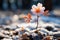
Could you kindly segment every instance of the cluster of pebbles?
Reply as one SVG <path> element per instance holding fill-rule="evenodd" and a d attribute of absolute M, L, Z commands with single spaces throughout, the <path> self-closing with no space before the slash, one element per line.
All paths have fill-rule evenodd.
<path fill-rule="evenodd" d="M 24 38 L 30 39 L 26 36 L 28 35 L 28 36 L 32 35 L 33 37 L 37 35 L 37 33 L 36 35 L 37 30 L 39 35 L 41 32 L 41 34 L 46 36 L 48 34 L 55 37 L 60 37 L 60 25 L 52 23 L 47 23 L 40 21 L 39 22 L 39 26 L 36 30 L 36 24 L 34 20 L 36 19 L 34 17 L 32 22 L 31 20 L 31 23 L 25 23 L 18 21 L 19 17 L 18 19 L 18 15 L 14 15 L 12 19 L 13 19 L 13 23 L 9 23 L 11 22 L 10 19 L 5 21 L 7 23 L 4 23 L 8 25 L 0 25 L 0 40 L 22 40 Z M 34 39 L 36 39 L 35 37 Z M 8 19 L 8 18 L 7 17 L 7 19 Z M 17 23 L 16 24 L 16 22 L 17 22 Z M 10 24 L 10 25 L 9 26 L 9 24 Z"/>
<path fill-rule="evenodd" d="M 27 35 L 37 36 L 36 35 L 38 34 L 35 34 L 35 31 L 37 31 L 43 35 L 47 36 L 46 35 L 48 34 L 52 36 L 55 36 L 57 33 L 58 38 L 60 36 L 60 32 L 59 28 L 60 26 L 56 25 L 48 24 L 49 25 L 45 24 L 44 24 L 42 25 L 46 25 L 41 27 L 40 27 L 36 29 L 35 27 L 28 25 L 30 26 L 24 27 L 20 27 L 19 25 L 17 26 L 5 25 L 1 25 L 0 28 L 0 39 L 3 40 L 19 40 L 20 39 L 21 40 L 21 35 L 23 37 Z M 25 25 L 24 22 L 23 25 Z M 21 23 L 21 25 L 22 25 L 22 24 Z M 41 25 L 40 24 L 40 26 L 41 26 Z"/>

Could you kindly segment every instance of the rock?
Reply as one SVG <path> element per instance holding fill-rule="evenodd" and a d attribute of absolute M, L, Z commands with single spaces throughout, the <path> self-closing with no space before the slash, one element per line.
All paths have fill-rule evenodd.
<path fill-rule="evenodd" d="M 5 39 L 1 39 L 4 40 L 11 40 L 13 39 L 3 38 Z"/>
<path fill-rule="evenodd" d="M 47 31 L 52 31 L 54 29 L 50 26 L 47 26 L 45 29 L 49 30 Z"/>

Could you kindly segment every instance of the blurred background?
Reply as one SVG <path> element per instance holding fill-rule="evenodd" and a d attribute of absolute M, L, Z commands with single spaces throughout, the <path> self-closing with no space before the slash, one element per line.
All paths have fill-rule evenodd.
<path fill-rule="evenodd" d="M 47 8 L 45 9 L 52 10 L 52 8 L 56 8 L 60 7 L 60 0 L 0 0 L 0 10 L 6 10 L 4 11 L 10 10 L 15 11 L 19 9 L 19 10 L 24 9 L 30 9 L 33 4 L 36 4 L 40 2 L 41 3 Z"/>
<path fill-rule="evenodd" d="M 42 16 L 42 20 L 48 22 L 50 21 L 60 24 L 60 17 L 59 16 L 60 16 L 60 0 L 0 0 L 0 20 L 1 22 L 0 23 L 2 23 L 3 21 L 2 21 L 4 18 L 6 19 L 7 18 L 8 19 L 11 15 L 14 15 L 14 14 L 27 14 L 28 12 L 32 12 L 30 10 L 33 4 L 35 4 L 36 5 L 37 3 L 42 3 L 44 7 L 45 6 L 46 9 L 45 10 L 49 10 L 49 13 L 50 15 L 49 15 L 49 18 L 45 19 L 45 17 Z M 7 16 L 9 17 L 7 18 Z M 6 17 L 6 18 L 5 17 Z M 56 21 L 57 20 L 57 21 Z"/>

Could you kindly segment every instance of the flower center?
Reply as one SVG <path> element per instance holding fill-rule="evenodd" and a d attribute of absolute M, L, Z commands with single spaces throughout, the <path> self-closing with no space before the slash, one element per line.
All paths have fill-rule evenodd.
<path fill-rule="evenodd" d="M 40 9 L 38 8 L 36 8 L 36 13 L 40 13 Z"/>

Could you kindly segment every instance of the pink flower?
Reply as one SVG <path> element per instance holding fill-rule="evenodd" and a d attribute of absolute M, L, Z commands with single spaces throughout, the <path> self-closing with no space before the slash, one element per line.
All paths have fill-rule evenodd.
<path fill-rule="evenodd" d="M 44 13 L 45 7 L 43 7 L 41 3 L 38 3 L 36 7 L 36 5 L 33 5 L 31 11 L 36 14 Z"/>

